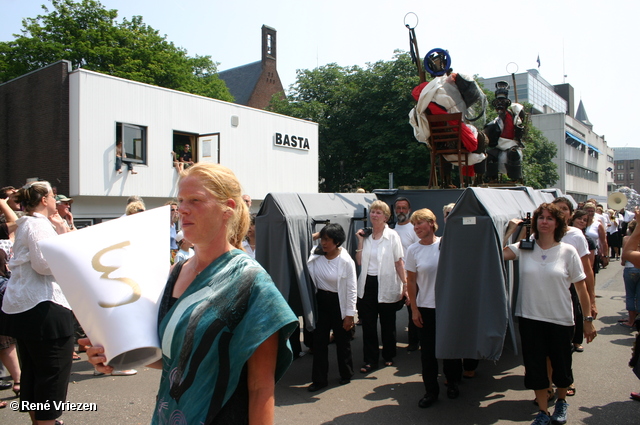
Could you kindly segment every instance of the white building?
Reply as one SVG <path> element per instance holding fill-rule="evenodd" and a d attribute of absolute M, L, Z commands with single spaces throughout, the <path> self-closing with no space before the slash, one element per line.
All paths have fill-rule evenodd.
<path fill-rule="evenodd" d="M 558 150 L 554 162 L 558 168 L 559 180 L 555 186 L 571 196 L 578 202 L 594 197 L 601 202 L 606 202 L 607 195 L 613 182 L 613 150 L 607 144 L 603 137 L 594 133 L 588 125 L 562 112 L 530 116 L 532 124 L 541 131 L 548 140 L 556 144 Z"/>
<path fill-rule="evenodd" d="M 159 206 L 176 195 L 178 174 L 173 165 L 172 151 L 179 151 L 188 142 L 192 148 L 194 161 L 219 163 L 232 169 L 253 199 L 262 201 L 268 192 L 318 193 L 318 124 L 235 104 L 131 81 L 81 69 L 69 71 L 69 62 L 62 61 L 0 85 L 0 94 L 12 108 L 0 106 L 0 120 L 13 125 L 0 126 L 0 153 L 5 155 L 6 168 L 0 173 L 1 185 L 20 186 L 28 179 L 36 177 L 48 180 L 62 193 L 74 199 L 73 208 L 74 218 L 87 224 L 123 215 L 126 197 L 140 195 L 149 208 Z M 125 165 L 119 175 L 115 169 L 115 140 L 123 140 L 125 149 L 138 174 L 129 174 Z"/>
<path fill-rule="evenodd" d="M 613 150 L 608 145 L 604 137 L 593 132 L 593 126 L 589 120 L 581 100 L 574 117 L 574 88 L 569 84 L 553 85 L 544 80 L 535 68 L 523 73 L 515 74 L 515 87 L 510 88 L 509 97 L 512 102 L 530 103 L 533 107 L 531 118 L 532 124 L 541 131 L 548 140 L 557 146 L 557 155 L 554 159 L 560 177 L 554 186 L 571 195 L 579 202 L 593 197 L 601 201 L 606 201 L 607 194 L 613 188 Z M 513 86 L 513 79 L 511 75 L 479 79 L 487 89 L 493 90 L 497 81 L 505 81 Z M 517 89 L 517 101 L 515 94 Z"/>

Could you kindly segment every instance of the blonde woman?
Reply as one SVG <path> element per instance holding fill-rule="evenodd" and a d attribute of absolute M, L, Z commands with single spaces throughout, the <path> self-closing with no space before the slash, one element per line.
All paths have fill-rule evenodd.
<path fill-rule="evenodd" d="M 414 212 L 410 219 L 419 240 L 408 248 L 406 256 L 406 265 L 408 285 L 408 291 L 413 312 L 413 321 L 420 330 L 420 336 L 422 371 L 423 382 L 426 393 L 418 403 L 421 408 L 430 407 L 439 397 L 438 370 L 438 360 L 435 353 L 436 349 L 436 308 L 435 287 L 440 251 L 440 237 L 434 235 L 438 228 L 435 215 L 431 210 L 425 208 Z M 461 359 L 443 359 L 443 369 L 447 382 L 447 396 L 452 399 L 457 398 L 459 394 L 458 385 L 462 377 L 463 367 Z"/>
<path fill-rule="evenodd" d="M 178 203 L 184 237 L 195 245 L 195 255 L 186 261 L 178 263 L 172 268 L 159 309 L 158 330 L 164 352 L 162 359 L 149 367 L 163 369 L 152 424 L 177 423 L 264 424 L 273 423 L 275 382 L 282 376 L 292 360 L 288 337 L 298 324 L 297 319 L 265 270 L 240 248 L 249 224 L 248 208 L 241 198 L 241 186 L 231 169 L 215 164 L 197 164 L 183 171 L 179 180 Z M 101 372 L 109 373 L 114 369 L 106 365 L 102 347 L 90 347 L 87 352 L 91 363 Z"/>
<path fill-rule="evenodd" d="M 358 300 L 357 307 L 363 330 L 363 349 L 364 365 L 360 368 L 360 373 L 368 373 L 377 368 L 380 355 L 377 327 L 378 317 L 380 321 L 382 344 L 382 356 L 385 366 L 392 366 L 396 351 L 396 311 L 401 308 L 403 298 L 408 299 L 402 244 L 399 235 L 386 224 L 391 215 L 390 207 L 382 201 L 377 200 L 371 204 L 369 218 L 372 225 L 371 233 L 368 237 L 362 228 L 357 232 L 358 246 L 356 253 L 356 261 L 361 267 L 361 273 L 358 279 Z"/>

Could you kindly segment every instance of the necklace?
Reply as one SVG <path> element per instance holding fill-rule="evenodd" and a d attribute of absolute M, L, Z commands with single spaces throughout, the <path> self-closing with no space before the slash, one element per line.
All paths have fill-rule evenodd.
<path fill-rule="evenodd" d="M 547 257 L 546 253 L 548 249 L 542 249 L 541 247 L 542 253 L 541 257 L 543 261 L 547 259 Z"/>
<path fill-rule="evenodd" d="M 546 249 L 543 249 L 539 244 L 538 246 L 541 250 L 542 251 L 541 258 L 543 261 L 544 262 L 548 258 L 547 253 L 547 251 L 551 249 L 557 245 L 555 243 Z"/>
<path fill-rule="evenodd" d="M 331 261 L 338 257 L 340 253 L 340 252 L 339 248 L 336 252 L 332 253 L 332 254 L 331 258 L 328 254 L 325 253 L 325 257 L 327 261 Z"/>
<path fill-rule="evenodd" d="M 199 271 L 197 270 L 197 266 L 195 262 L 194 260 L 194 262 L 193 269 L 196 275 L 196 276 L 200 276 L 199 275 L 204 269 L 203 267 L 203 269 Z"/>

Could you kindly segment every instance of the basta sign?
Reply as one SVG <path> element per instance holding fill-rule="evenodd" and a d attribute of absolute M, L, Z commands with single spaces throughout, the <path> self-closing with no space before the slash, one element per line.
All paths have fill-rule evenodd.
<path fill-rule="evenodd" d="M 309 143 L 308 139 L 303 137 L 297 136 L 292 136 L 285 134 L 279 133 L 275 133 L 274 142 L 275 147 L 276 146 L 297 149 L 305 150 L 309 151 Z"/>

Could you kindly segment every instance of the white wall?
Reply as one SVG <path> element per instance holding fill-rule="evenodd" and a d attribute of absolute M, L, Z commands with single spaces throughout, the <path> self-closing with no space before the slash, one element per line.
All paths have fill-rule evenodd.
<path fill-rule="evenodd" d="M 607 156 L 612 156 L 612 150 L 608 147 L 604 138 L 595 133 L 582 123 L 563 113 L 531 115 L 532 124 L 541 131 L 548 140 L 556 145 L 558 149 L 557 155 L 554 161 L 558 167 L 558 172 L 560 179 L 555 186 L 559 188 L 565 193 L 579 193 L 591 196 L 607 196 L 607 183 L 611 181 L 611 173 L 605 170 L 609 167 L 613 167 L 613 163 L 609 162 Z M 588 155 L 586 151 L 579 151 L 565 143 L 565 130 L 570 132 L 602 152 L 597 159 Z M 567 162 L 598 172 L 598 182 L 567 174 L 566 167 Z"/>
<path fill-rule="evenodd" d="M 230 168 L 236 173 L 246 192 L 256 199 L 262 199 L 270 192 L 293 192 L 318 193 L 318 124 L 225 102 L 139 83 L 84 70 L 76 70 L 70 74 L 70 195 L 76 199 L 74 205 L 80 214 L 86 215 L 94 208 L 82 207 L 82 197 L 127 197 L 134 194 L 144 197 L 168 198 L 176 194 L 177 173 L 172 166 L 171 154 L 174 131 L 202 134 L 219 132 L 221 143 L 221 164 Z M 147 164 L 134 166 L 138 175 L 127 174 L 124 166 L 122 174 L 115 174 L 115 128 L 117 121 L 147 127 Z M 275 132 L 308 138 L 310 150 L 306 151 L 274 146 Z M 233 115 L 238 117 L 239 124 L 236 128 L 230 124 Z"/>

